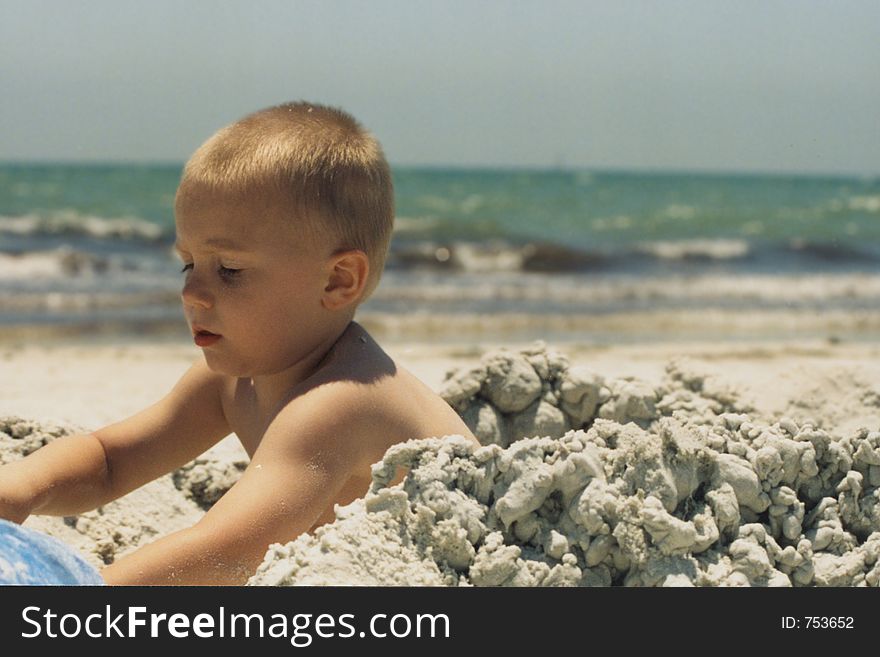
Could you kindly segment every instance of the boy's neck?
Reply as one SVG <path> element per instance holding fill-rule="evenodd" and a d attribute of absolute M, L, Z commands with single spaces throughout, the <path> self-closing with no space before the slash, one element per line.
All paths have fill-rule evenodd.
<path fill-rule="evenodd" d="M 304 357 L 286 369 L 276 373 L 251 377 L 241 380 L 249 385 L 256 403 L 257 410 L 261 417 L 273 411 L 284 401 L 288 400 L 291 391 L 319 371 L 323 367 L 330 356 L 335 346 L 353 323 L 349 321 L 343 327 L 328 334 L 328 338 L 321 343 Z"/>

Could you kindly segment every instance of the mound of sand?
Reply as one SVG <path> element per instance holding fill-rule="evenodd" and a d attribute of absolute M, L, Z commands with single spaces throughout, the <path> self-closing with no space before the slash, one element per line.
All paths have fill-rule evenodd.
<path fill-rule="evenodd" d="M 288 544 L 272 546 L 250 585 L 323 584 L 529 586 L 578 585 L 706 585 L 835 586 L 880 585 L 880 432 L 863 429 L 839 438 L 814 422 L 797 423 L 784 417 L 773 423 L 753 419 L 737 392 L 687 361 L 672 361 L 660 386 L 655 387 L 631 378 L 609 381 L 583 367 L 568 367 L 567 358 L 541 345 L 519 352 L 500 350 L 486 355 L 478 367 L 449 374 L 441 394 L 456 408 L 485 446 L 476 448 L 459 436 L 413 441 L 393 447 L 373 470 L 373 486 L 365 498 L 337 511 L 337 521 Z M 397 466 L 409 468 L 409 477 L 399 486 L 387 487 Z"/>
<path fill-rule="evenodd" d="M 808 418 L 809 407 L 780 418 L 762 417 L 745 394 L 688 360 L 672 360 L 658 386 L 631 377 L 609 380 L 540 343 L 522 351 L 496 350 L 485 355 L 476 367 L 450 372 L 440 391 L 484 444 L 479 448 L 456 436 L 413 441 L 393 447 L 373 469 L 373 485 L 365 498 L 337 510 L 337 520 L 286 545 L 272 545 L 249 585 L 344 584 L 387 585 L 588 585 L 702 585 L 845 586 L 880 585 L 880 431 L 857 428 L 840 435 L 823 414 Z M 246 463 L 210 454 L 96 511 L 69 518 L 32 517 L 26 524 L 73 545 L 98 567 L 162 534 L 193 524 L 237 479 Z M 0 463 L 20 458 L 48 441 L 78 428 L 0 417 Z M 410 469 L 403 484 L 388 486 L 398 465 Z M 866 404 L 874 400 L 868 389 L 846 392 Z"/>

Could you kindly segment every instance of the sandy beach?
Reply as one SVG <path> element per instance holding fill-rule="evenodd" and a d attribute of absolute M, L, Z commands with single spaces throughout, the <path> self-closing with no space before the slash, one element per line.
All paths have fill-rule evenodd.
<path fill-rule="evenodd" d="M 879 422 L 867 407 L 854 416 L 847 400 L 856 381 L 880 381 L 880 345 L 873 341 L 847 343 L 816 339 L 793 342 L 746 341 L 630 344 L 624 346 L 552 343 L 575 363 L 586 365 L 610 378 L 634 376 L 656 384 L 670 360 L 685 356 L 703 363 L 750 394 L 758 408 L 767 415 L 781 415 L 800 399 L 804 408 L 814 407 L 819 415 L 845 429 L 863 423 Z M 0 359 L 4 374 L 0 383 L 0 414 L 71 423 L 93 430 L 127 416 L 160 399 L 200 354 L 199 348 L 182 341 L 120 337 L 93 341 L 49 339 L 41 342 L 10 340 L 0 343 Z M 474 365 L 485 352 L 500 346 L 517 349 L 530 342 L 476 343 L 466 346 L 428 343 L 382 342 L 392 359 L 437 391 L 448 371 Z"/>
<path fill-rule="evenodd" d="M 390 342 L 384 345 L 394 359 L 452 402 L 469 422 L 484 422 L 486 409 L 525 436 L 545 436 L 542 447 L 483 429 L 484 454 L 459 453 L 456 460 L 484 470 L 487 461 L 532 463 L 510 480 L 492 479 L 495 492 L 481 502 L 477 484 L 447 481 L 446 494 L 460 496 L 450 507 L 481 509 L 480 521 L 463 511 L 437 518 L 425 529 L 424 477 L 438 475 L 431 461 L 461 448 L 451 444 L 423 445 L 392 457 L 412 468 L 413 477 L 398 491 L 382 488 L 382 466 L 374 468 L 374 487 L 366 499 L 338 510 L 339 520 L 270 553 L 252 584 L 518 584 L 877 585 L 880 469 L 880 348 L 875 344 L 811 339 L 792 343 L 738 341 L 612 345 L 570 344 L 536 346 L 532 343 L 454 345 Z M 0 425 L 0 458 L 11 461 L 56 435 L 75 430 L 92 430 L 128 416 L 160 398 L 199 354 L 198 348 L 176 340 L 115 337 L 110 340 L 48 340 L 40 344 L 9 339 L 0 346 Z M 72 545 L 98 567 L 160 535 L 193 524 L 246 467 L 246 456 L 232 435 L 190 465 L 96 511 L 69 518 L 32 517 L 27 523 Z M 582 478 L 570 491 L 557 480 L 519 514 L 503 512 L 505 491 L 535 484 L 528 478 L 545 468 L 534 449 L 554 462 L 586 449 L 607 468 L 602 480 L 639 513 L 626 526 L 638 526 L 643 548 L 626 547 L 623 517 L 594 526 L 566 520 L 598 474 L 584 475 L 578 460 L 568 467 Z M 637 484 L 607 467 L 617 458 L 663 473 L 670 466 L 663 455 L 633 457 L 623 446 L 675 444 L 679 462 L 695 463 L 709 453 L 718 464 L 735 457 L 749 468 L 754 500 L 745 501 L 736 481 L 713 479 L 694 464 L 690 487 L 665 499 L 654 483 Z M 522 422 L 526 411 L 498 410 L 504 403 L 484 396 L 500 346 L 510 355 L 529 352 L 539 385 L 533 407 L 552 402 Z M 347 546 L 358 540 L 379 540 L 390 531 L 412 543 L 366 568 Z M 810 451 L 804 471 L 779 470 L 775 475 L 762 465 L 770 450 L 784 462 L 791 446 Z M 832 468 L 823 447 L 841 441 L 849 465 Z M 724 521 L 723 486 L 736 488 L 739 509 Z M 548 511 L 547 502 L 570 504 L 568 516 Z M 476 377 L 485 379 L 469 392 L 455 387 Z M 334 545 L 329 561 L 315 545 Z M 699 508 L 686 508 L 677 497 L 694 499 Z M 546 420 L 548 410 L 565 419 L 561 424 Z M 860 511 L 847 514 L 848 495 Z M 750 546 L 758 546 L 763 556 L 756 562 Z M 459 538 L 436 534 L 438 526 Z M 565 405 L 573 389 L 577 402 Z M 608 443 L 608 431 L 621 433 Z"/>

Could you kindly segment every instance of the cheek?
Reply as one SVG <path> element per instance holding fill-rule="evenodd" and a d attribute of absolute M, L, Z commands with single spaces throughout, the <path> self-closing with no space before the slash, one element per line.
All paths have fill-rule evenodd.
<path fill-rule="evenodd" d="M 281 276 L 273 277 L 266 276 L 258 280 L 250 279 L 247 285 L 239 288 L 230 287 L 223 291 L 222 302 L 236 319 L 228 318 L 241 326 L 251 329 L 255 340 L 276 339 L 279 334 L 299 326 L 311 325 L 321 312 L 321 283 L 313 271 L 291 271 Z"/>
<path fill-rule="evenodd" d="M 275 297 L 293 305 L 301 311 L 306 311 L 310 308 L 316 307 L 320 305 L 324 284 L 322 280 L 312 271 L 304 271 L 300 272 L 292 272 L 278 283 L 275 290 Z"/>
<path fill-rule="evenodd" d="M 301 297 L 297 297 L 295 293 L 282 287 L 274 290 L 267 290 L 265 294 L 241 300 L 236 312 L 238 324 L 248 331 L 253 342 L 257 344 L 262 342 L 273 344 L 290 333 L 291 329 L 308 322 L 314 314 L 309 309 L 309 303 Z"/>

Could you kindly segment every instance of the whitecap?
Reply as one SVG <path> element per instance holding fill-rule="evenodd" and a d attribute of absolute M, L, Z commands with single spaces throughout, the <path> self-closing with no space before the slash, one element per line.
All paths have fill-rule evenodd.
<path fill-rule="evenodd" d="M 749 253 L 749 245 L 747 241 L 731 239 L 719 239 L 711 240 L 695 239 L 693 240 L 667 241 L 659 241 L 640 243 L 637 247 L 637 251 L 667 260 L 679 260 L 687 258 L 705 258 L 715 260 L 727 260 L 741 258 Z"/>
<path fill-rule="evenodd" d="M 45 215 L 32 213 L 18 216 L 0 216 L 0 233 L 21 236 L 28 236 L 77 234 L 100 239 L 138 239 L 146 241 L 156 241 L 161 239 L 163 232 L 161 227 L 153 223 L 134 217 L 125 217 L 109 218 L 82 214 L 73 210 L 64 210 Z"/>

